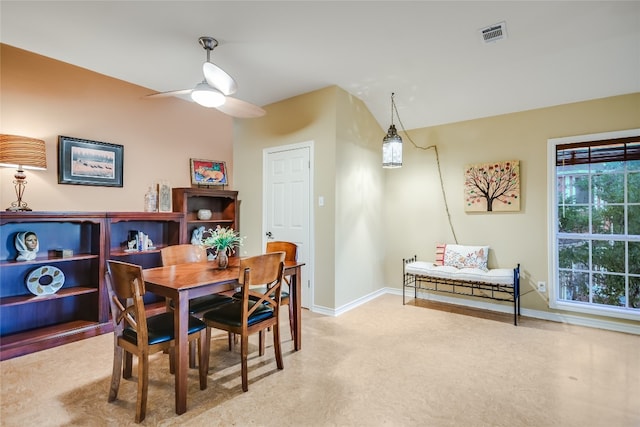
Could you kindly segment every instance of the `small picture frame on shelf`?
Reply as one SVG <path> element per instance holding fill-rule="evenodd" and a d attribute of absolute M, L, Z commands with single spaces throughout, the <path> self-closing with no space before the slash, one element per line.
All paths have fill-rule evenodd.
<path fill-rule="evenodd" d="M 123 187 L 123 155 L 124 147 L 120 145 L 82 139 L 65 136 L 58 136 L 58 184 L 64 184 Z"/>
<path fill-rule="evenodd" d="M 168 183 L 164 182 L 160 182 L 158 185 L 158 212 L 172 212 L 172 192 L 171 188 Z"/>
<path fill-rule="evenodd" d="M 227 172 L 226 163 L 223 161 L 217 161 L 197 159 L 190 159 L 191 181 L 192 185 L 227 185 Z"/>

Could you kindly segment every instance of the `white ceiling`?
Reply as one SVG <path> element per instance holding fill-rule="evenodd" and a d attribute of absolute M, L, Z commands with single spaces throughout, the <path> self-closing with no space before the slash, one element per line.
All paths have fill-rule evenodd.
<path fill-rule="evenodd" d="M 196 40 L 203 35 L 214 36 L 221 44 L 213 51 L 211 61 L 232 75 L 240 86 L 235 97 L 262 106 L 334 84 L 363 100 L 384 130 L 391 120 L 390 96 L 393 91 L 404 128 L 410 129 L 640 91 L 640 1 L 586 1 L 498 1 L 494 2 L 476 1 L 280 1 L 103 1 L 0 1 L 0 40 L 5 43 L 158 91 L 190 88 L 202 80 L 202 65 L 207 55 Z M 508 39 L 489 44 L 481 42 L 480 29 L 506 20 Z"/>

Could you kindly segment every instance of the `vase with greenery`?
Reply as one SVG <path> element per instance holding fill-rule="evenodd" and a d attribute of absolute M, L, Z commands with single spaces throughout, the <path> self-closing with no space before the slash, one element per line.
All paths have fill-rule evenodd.
<path fill-rule="evenodd" d="M 202 242 L 204 246 L 215 250 L 219 268 L 224 269 L 228 267 L 228 255 L 235 253 L 236 248 L 240 246 L 242 242 L 242 239 L 236 231 L 232 228 L 220 227 L 219 225 L 214 229 L 209 229 L 204 235 Z"/>

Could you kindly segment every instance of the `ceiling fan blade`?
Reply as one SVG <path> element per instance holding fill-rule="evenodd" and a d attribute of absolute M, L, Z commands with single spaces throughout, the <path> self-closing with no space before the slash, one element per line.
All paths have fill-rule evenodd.
<path fill-rule="evenodd" d="M 235 93 L 237 89 L 237 85 L 234 79 L 230 75 L 214 64 L 208 61 L 203 64 L 203 72 L 205 79 L 209 85 L 217 89 L 225 95 L 227 96 Z"/>
<path fill-rule="evenodd" d="M 181 89 L 183 90 L 178 90 L 162 92 L 147 95 L 145 96 L 150 98 L 153 97 L 161 98 L 159 97 L 168 97 L 175 96 L 186 95 L 190 94 L 193 90 L 194 89 Z"/>
<path fill-rule="evenodd" d="M 226 97 L 226 100 L 224 104 L 215 108 L 224 113 L 233 117 L 240 118 L 255 118 L 260 117 L 266 114 L 265 110 L 258 106 L 232 97 Z"/>

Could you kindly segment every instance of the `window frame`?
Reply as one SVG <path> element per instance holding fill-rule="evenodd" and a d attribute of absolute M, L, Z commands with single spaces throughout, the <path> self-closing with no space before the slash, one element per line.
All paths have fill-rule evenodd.
<path fill-rule="evenodd" d="M 559 299 L 559 292 L 557 280 L 558 276 L 559 260 L 557 227 L 558 223 L 558 201 L 556 159 L 556 146 L 567 144 L 577 144 L 595 141 L 633 137 L 640 137 L 640 128 L 626 130 L 547 139 L 548 186 L 547 190 L 549 203 L 548 210 L 548 239 L 549 243 L 548 258 L 549 308 L 588 314 L 634 320 L 640 320 L 640 311 L 636 312 L 623 308 L 579 302 L 572 302 Z"/>

